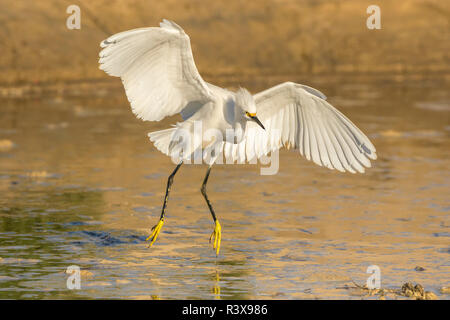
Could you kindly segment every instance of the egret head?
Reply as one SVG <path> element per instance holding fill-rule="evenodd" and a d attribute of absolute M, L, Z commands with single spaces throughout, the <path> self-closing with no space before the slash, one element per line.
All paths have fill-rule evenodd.
<path fill-rule="evenodd" d="M 250 121 L 254 121 L 255 122 L 265 130 L 264 126 L 263 125 L 257 117 L 257 113 L 256 106 L 253 96 L 251 95 L 249 91 L 244 88 L 239 88 L 237 92 L 236 93 L 236 98 L 235 102 L 238 107 L 237 109 L 241 111 L 243 116 L 248 120 Z"/>

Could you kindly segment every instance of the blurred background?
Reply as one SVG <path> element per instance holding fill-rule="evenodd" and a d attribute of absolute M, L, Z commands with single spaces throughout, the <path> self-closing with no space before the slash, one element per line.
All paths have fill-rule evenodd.
<path fill-rule="evenodd" d="M 329 74 L 354 72 L 374 74 L 386 72 L 404 75 L 415 73 L 430 75 L 449 71 L 449 7 L 445 2 L 434 0 L 412 0 L 397 2 L 379 0 L 376 4 L 381 7 L 382 30 L 368 30 L 366 26 L 366 9 L 374 1 L 304 0 L 215 1 L 183 0 L 151 1 L 131 0 L 64 1 L 50 0 L 36 2 L 1 0 L 0 30 L 2 84 L 94 80 L 104 80 L 108 78 L 98 69 L 97 61 L 100 41 L 112 34 L 133 28 L 158 25 L 164 16 L 181 25 L 190 36 L 197 66 L 206 79 L 215 77 L 262 74 L 267 75 Z M 79 5 L 82 10 L 81 30 L 67 30 L 66 25 L 66 8 L 71 4 Z"/>
<path fill-rule="evenodd" d="M 420 283 L 439 299 L 447 299 L 450 282 L 449 236 L 450 64 L 450 11 L 447 2 L 430 0 L 384 1 L 296 0 L 224 1 L 172 0 L 20 1 L 0 0 L 0 298 L 38 299 L 43 298 L 221 299 L 382 298 L 354 288 L 353 281 L 365 285 L 367 266 L 375 264 L 381 268 L 382 287 L 394 290 L 406 282 Z M 207 241 L 214 225 L 199 191 L 206 166 L 186 166 L 177 174 L 169 203 L 166 223 L 156 245 L 147 250 L 144 239 L 159 217 L 167 175 L 174 169 L 171 160 L 158 152 L 148 140 L 146 133 L 166 128 L 179 119 L 178 115 L 157 123 L 138 121 L 132 114 L 120 80 L 108 76 L 98 69 L 99 42 L 115 33 L 139 27 L 157 26 L 164 17 L 177 22 L 189 34 L 197 68 L 206 81 L 233 89 L 242 85 L 254 93 L 287 80 L 313 86 L 326 94 L 330 102 L 350 118 L 375 144 L 379 158 L 364 175 L 343 174 L 318 167 L 293 151 L 280 151 L 280 171 L 274 176 L 259 176 L 259 165 L 214 166 L 208 186 L 209 196 L 222 223 L 223 235 L 220 257 L 216 258 Z M 65 269 L 74 264 L 82 269 L 82 290 L 67 290 Z M 81 8 L 81 30 L 68 30 L 66 7 L 74 4 Z M 366 7 L 374 4 L 381 8 L 381 30 L 368 30 Z M 395 294 L 385 294 L 390 299 L 405 298 Z"/>

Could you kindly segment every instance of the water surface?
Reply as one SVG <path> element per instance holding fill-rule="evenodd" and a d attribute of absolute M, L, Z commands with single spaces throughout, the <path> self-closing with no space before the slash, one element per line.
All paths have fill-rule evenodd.
<path fill-rule="evenodd" d="M 58 298 L 205 299 L 236 299 L 361 298 L 342 288 L 353 281 L 365 284 L 367 267 L 374 264 L 380 266 L 383 288 L 397 288 L 407 281 L 418 282 L 444 300 L 449 296 L 438 293 L 440 287 L 449 285 L 450 273 L 449 165 L 450 101 L 448 82 L 443 81 L 384 82 L 347 79 L 348 81 L 307 83 L 323 91 L 329 99 L 370 137 L 376 147 L 379 158 L 364 175 L 344 174 L 319 167 L 303 158 L 295 151 L 280 151 L 280 169 L 277 175 L 261 176 L 259 166 L 241 165 L 218 165 L 213 168 L 208 186 L 209 196 L 221 221 L 223 234 L 221 252 L 217 259 L 208 241 L 213 225 L 208 209 L 199 191 L 206 166 L 183 166 L 176 177 L 168 207 L 166 222 L 156 244 L 149 250 L 144 240 L 159 217 L 167 177 L 175 166 L 170 159 L 159 153 L 147 139 L 147 132 L 165 128 L 179 119 L 174 117 L 159 123 L 141 122 L 132 115 L 119 83 L 113 91 L 98 90 L 95 94 L 72 94 L 0 101 L 0 298 L 27 299 Z M 77 264 L 83 271 L 80 290 L 67 290 L 65 268 Z M 260 80 L 248 86 L 253 92 L 275 83 Z M 416 266 L 423 267 L 425 271 L 415 271 Z"/>

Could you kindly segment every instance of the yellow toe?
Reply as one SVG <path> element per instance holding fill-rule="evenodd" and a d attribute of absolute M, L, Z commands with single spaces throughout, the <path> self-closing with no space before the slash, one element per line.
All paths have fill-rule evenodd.
<path fill-rule="evenodd" d="M 152 228 L 152 232 L 148 238 L 145 240 L 147 241 L 151 239 L 151 241 L 149 245 L 150 248 L 156 240 L 164 223 L 164 219 L 160 219 L 158 223 Z"/>
<path fill-rule="evenodd" d="M 220 250 L 221 238 L 221 226 L 218 220 L 216 220 L 215 223 L 215 227 L 210 237 L 210 243 L 212 239 L 213 241 L 213 247 L 216 251 L 216 255 L 218 255 Z"/>

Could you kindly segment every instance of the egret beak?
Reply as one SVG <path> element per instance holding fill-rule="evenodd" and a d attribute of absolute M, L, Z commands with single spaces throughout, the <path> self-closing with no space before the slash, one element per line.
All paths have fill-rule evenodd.
<path fill-rule="evenodd" d="M 261 128 L 265 130 L 265 128 L 258 118 L 255 116 L 251 116 L 251 119 L 257 123 Z"/>

